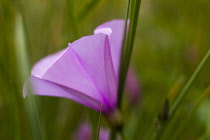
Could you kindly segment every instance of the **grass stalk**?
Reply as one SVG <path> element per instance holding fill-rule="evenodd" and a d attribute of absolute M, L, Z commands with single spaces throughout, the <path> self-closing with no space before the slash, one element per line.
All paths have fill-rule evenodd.
<path fill-rule="evenodd" d="M 187 92 L 196 78 L 200 72 L 201 70 L 207 62 L 208 59 L 210 55 L 210 48 L 198 66 L 188 81 L 182 90 L 172 106 L 170 112 L 170 116 L 171 118 L 174 114 L 176 110 L 185 96 L 186 96 Z"/>
<path fill-rule="evenodd" d="M 187 92 L 196 78 L 200 72 L 201 70 L 208 61 L 208 59 L 210 55 L 210 49 L 209 49 L 204 57 L 188 81 L 174 102 L 174 103 L 171 108 L 169 112 L 169 117 L 167 121 L 163 124 L 161 126 L 160 130 L 158 131 L 156 137 L 155 135 L 155 140 L 157 140 L 161 139 L 161 137 L 165 131 L 168 127 L 171 122 L 173 121 L 173 117 L 177 109 L 185 96 L 186 96 Z"/>
<path fill-rule="evenodd" d="M 17 58 L 17 62 L 20 74 L 20 78 L 22 83 L 25 81 L 30 74 L 30 68 L 29 59 L 26 42 L 25 31 L 24 29 L 22 17 L 20 13 L 17 13 L 16 15 L 15 34 L 16 50 L 15 48 Z M 44 138 L 44 134 L 42 129 L 41 128 L 41 124 L 40 122 L 36 104 L 36 101 L 33 95 L 29 95 L 32 93 L 29 93 L 28 97 L 25 99 L 26 111 L 28 115 L 31 128 L 33 137 L 34 140 L 38 140 L 36 139 L 43 140 Z M 28 88 L 30 88 L 29 86 Z"/>
<path fill-rule="evenodd" d="M 190 120 L 189 118 L 196 112 L 199 107 L 208 96 L 210 92 L 210 84 L 205 91 L 203 93 L 198 99 L 191 109 L 190 110 L 185 117 L 180 123 L 179 128 L 175 130 L 177 131 L 174 132 L 174 135 L 170 138 L 172 139 L 176 139 L 177 137 L 183 130 L 189 121 Z"/>

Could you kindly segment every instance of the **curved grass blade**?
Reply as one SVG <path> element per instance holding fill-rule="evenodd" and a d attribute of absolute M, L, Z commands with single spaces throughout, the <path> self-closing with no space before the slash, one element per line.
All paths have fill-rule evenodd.
<path fill-rule="evenodd" d="M 177 137 L 180 133 L 180 131 L 181 133 L 189 121 L 190 120 L 189 118 L 196 112 L 199 107 L 203 102 L 209 95 L 210 91 L 210 84 L 208 87 L 204 92 L 199 98 L 190 110 L 185 117 L 180 123 L 179 127 L 174 133 L 172 137 L 169 138 L 172 140 L 177 138 Z"/>
<path fill-rule="evenodd" d="M 173 117 L 175 113 L 175 112 L 179 106 L 181 102 L 186 95 L 187 92 L 196 78 L 200 72 L 201 70 L 208 61 L 208 59 L 210 55 L 210 48 L 208 51 L 196 69 L 184 87 L 181 91 L 179 95 L 174 102 L 174 103 L 171 108 L 169 112 L 169 119 L 163 124 L 162 124 L 161 128 L 158 132 L 154 139 L 159 140 L 165 131 L 168 127 L 171 122 L 173 121 Z"/>
<path fill-rule="evenodd" d="M 119 84 L 118 87 L 117 105 L 119 109 L 121 106 L 121 104 L 123 88 L 121 87 L 124 87 L 124 82 L 123 77 L 121 77 L 122 74 L 123 76 L 123 66 L 122 64 L 124 56 L 125 58 L 124 52 L 126 43 L 127 33 L 127 29 L 128 21 L 130 10 L 130 5 L 131 1 L 129 0 L 127 0 L 126 10 L 125 19 L 124 29 L 123 38 L 122 45 L 123 45 L 121 53 L 121 57 L 120 68 L 119 77 L 120 77 L 118 83 Z M 109 139 L 111 140 L 115 140 L 117 136 L 116 130 L 115 130 L 112 128 L 111 130 Z"/>
<path fill-rule="evenodd" d="M 30 69 L 29 58 L 27 49 L 26 45 L 25 32 L 23 25 L 23 21 L 21 16 L 18 12 L 16 15 L 15 33 L 16 49 L 15 49 L 17 57 L 17 62 L 20 74 L 20 79 L 23 84 L 24 82 L 30 74 Z M 44 138 L 43 130 L 41 128 L 41 124 L 39 119 L 35 98 L 31 94 L 30 92 L 28 96 L 25 100 L 26 107 L 26 111 L 28 115 L 30 124 L 32 131 L 33 139 L 36 140 L 43 140 Z M 31 90 L 30 85 L 28 88 Z"/>
<path fill-rule="evenodd" d="M 137 26 L 138 18 L 140 7 L 141 0 L 127 0 L 126 12 L 125 17 L 125 21 L 123 38 L 122 43 L 121 59 L 120 66 L 118 86 L 117 107 L 119 108 L 119 111 L 121 108 L 122 101 L 124 86 L 126 77 L 129 64 L 133 46 L 135 37 L 136 30 Z M 116 130 L 112 129 L 111 132 L 110 136 L 110 140 L 115 140 L 117 135 L 116 132 Z M 129 30 L 127 33 L 127 28 L 128 22 L 130 23 L 129 26 Z M 128 21 L 128 20 L 130 16 L 130 21 Z"/>
<path fill-rule="evenodd" d="M 201 70 L 208 61 L 208 59 L 210 55 L 210 48 L 198 66 L 190 78 L 186 84 L 177 98 L 171 108 L 170 113 L 170 117 L 172 117 L 178 107 L 183 99 L 186 95 L 187 92 L 198 75 Z"/>

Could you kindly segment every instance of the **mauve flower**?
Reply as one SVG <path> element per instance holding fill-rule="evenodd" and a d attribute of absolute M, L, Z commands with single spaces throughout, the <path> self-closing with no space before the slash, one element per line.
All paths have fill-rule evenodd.
<path fill-rule="evenodd" d="M 68 98 L 93 109 L 99 111 L 102 103 L 102 113 L 107 114 L 115 112 L 117 99 L 118 75 L 119 72 L 120 56 L 122 44 L 121 45 L 123 34 L 124 20 L 114 20 L 105 23 L 101 25 L 94 30 L 94 35 L 86 36 L 81 38 L 77 40 L 72 43 L 69 43 L 67 48 L 60 51 L 54 54 L 48 56 L 44 58 L 34 65 L 33 70 L 32 68 L 31 76 L 26 83 L 30 83 L 32 88 L 33 94 L 37 95 L 48 96 L 54 96 Z M 25 83 L 23 91 L 25 97 L 28 93 L 27 88 Z"/>
<path fill-rule="evenodd" d="M 92 132 L 91 125 L 89 123 L 85 122 L 83 123 L 77 128 L 75 134 L 74 132 L 73 139 L 76 140 L 92 140 Z M 107 129 L 101 126 L 100 128 L 99 135 L 99 140 L 109 140 L 110 134 L 110 130 Z M 117 140 L 120 140 L 120 138 L 118 135 Z"/>

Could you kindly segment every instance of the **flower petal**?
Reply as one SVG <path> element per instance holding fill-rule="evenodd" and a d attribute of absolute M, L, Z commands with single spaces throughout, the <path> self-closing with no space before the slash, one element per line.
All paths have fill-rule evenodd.
<path fill-rule="evenodd" d="M 36 76 L 38 77 L 42 77 L 45 73 L 62 55 L 65 51 L 67 49 L 63 49 L 65 50 L 62 50 L 54 54 L 48 56 L 43 59 L 42 59 L 34 65 L 32 69 L 31 74 Z"/>
<path fill-rule="evenodd" d="M 94 34 L 103 33 L 109 35 L 109 39 L 110 43 L 111 52 L 114 68 L 117 78 L 118 79 L 119 72 L 120 60 L 121 54 L 122 42 L 123 34 L 124 24 L 124 20 L 114 20 L 107 22 L 99 26 L 94 30 Z M 110 28 L 111 30 L 113 32 L 110 32 Z"/>
<path fill-rule="evenodd" d="M 93 82 L 89 75 L 88 75 L 81 64 L 72 48 L 69 46 L 56 62 L 49 68 L 41 78 L 55 83 L 72 89 L 85 94 L 95 99 L 95 100 L 102 101 L 101 96 L 99 93 L 99 92 Z"/>
<path fill-rule="evenodd" d="M 59 85 L 55 83 L 45 80 L 39 78 L 34 76 L 32 76 L 27 80 L 29 81 L 25 82 L 23 90 L 23 94 L 26 96 L 29 92 L 27 83 L 32 85 L 32 90 L 33 94 L 37 95 L 48 96 L 62 97 L 71 99 L 79 103 L 89 107 L 98 111 L 100 111 L 100 104 L 102 104 L 98 101 L 89 96 L 77 91 L 67 87 Z M 105 107 L 104 110 L 106 110 Z"/>
<path fill-rule="evenodd" d="M 111 51 L 109 46 L 108 39 L 107 39 L 105 43 L 104 50 L 104 60 L 105 70 L 107 81 L 107 82 L 109 89 L 109 100 L 111 104 L 112 108 L 116 107 L 117 97 L 117 91 L 118 85 L 117 78 L 115 73 L 112 59 L 111 55 Z"/>
<path fill-rule="evenodd" d="M 91 78 L 99 91 L 104 101 L 105 105 L 105 106 L 109 106 L 111 109 L 115 104 L 116 100 L 117 84 L 116 76 L 114 70 L 112 61 L 111 56 L 111 54 L 109 46 L 108 36 L 104 34 L 98 34 L 96 35 L 88 36 L 84 37 L 77 41 L 73 42 L 71 46 L 77 55 L 80 62 L 84 68 L 84 69 L 88 74 Z"/>

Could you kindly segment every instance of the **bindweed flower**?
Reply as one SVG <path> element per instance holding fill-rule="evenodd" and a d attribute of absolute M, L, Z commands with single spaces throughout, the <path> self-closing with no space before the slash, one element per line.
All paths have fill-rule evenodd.
<path fill-rule="evenodd" d="M 81 38 L 77 40 L 72 43 L 69 43 L 67 48 L 60 51 L 54 54 L 48 56 L 44 58 L 34 65 L 31 72 L 31 76 L 26 83 L 30 83 L 32 88 L 33 94 L 37 95 L 48 96 L 52 96 L 68 98 L 86 106 L 95 110 L 99 111 L 102 103 L 102 113 L 109 116 L 109 114 L 116 114 L 116 109 L 117 97 L 118 77 L 120 61 L 120 56 L 122 44 L 121 45 L 123 34 L 124 20 L 114 20 L 109 22 L 108 22 L 101 25 L 94 30 L 94 35 L 86 36 Z M 27 84 L 25 84 L 23 90 L 24 96 L 28 95 Z"/>
<path fill-rule="evenodd" d="M 77 128 L 75 134 L 74 132 L 73 139 L 76 140 L 92 140 L 92 132 L 90 124 L 86 122 L 83 123 Z M 110 131 L 107 129 L 103 127 L 100 127 L 100 130 L 98 139 L 101 140 L 109 140 L 110 135 Z M 120 138 L 118 135 L 117 140 L 120 140 Z"/>
<path fill-rule="evenodd" d="M 135 106 L 136 104 L 137 106 L 141 99 L 141 83 L 140 83 L 135 70 L 133 67 L 130 67 L 128 70 L 127 76 L 126 79 L 126 88 L 128 92 L 127 97 L 128 95 L 129 102 L 130 104 Z"/>

